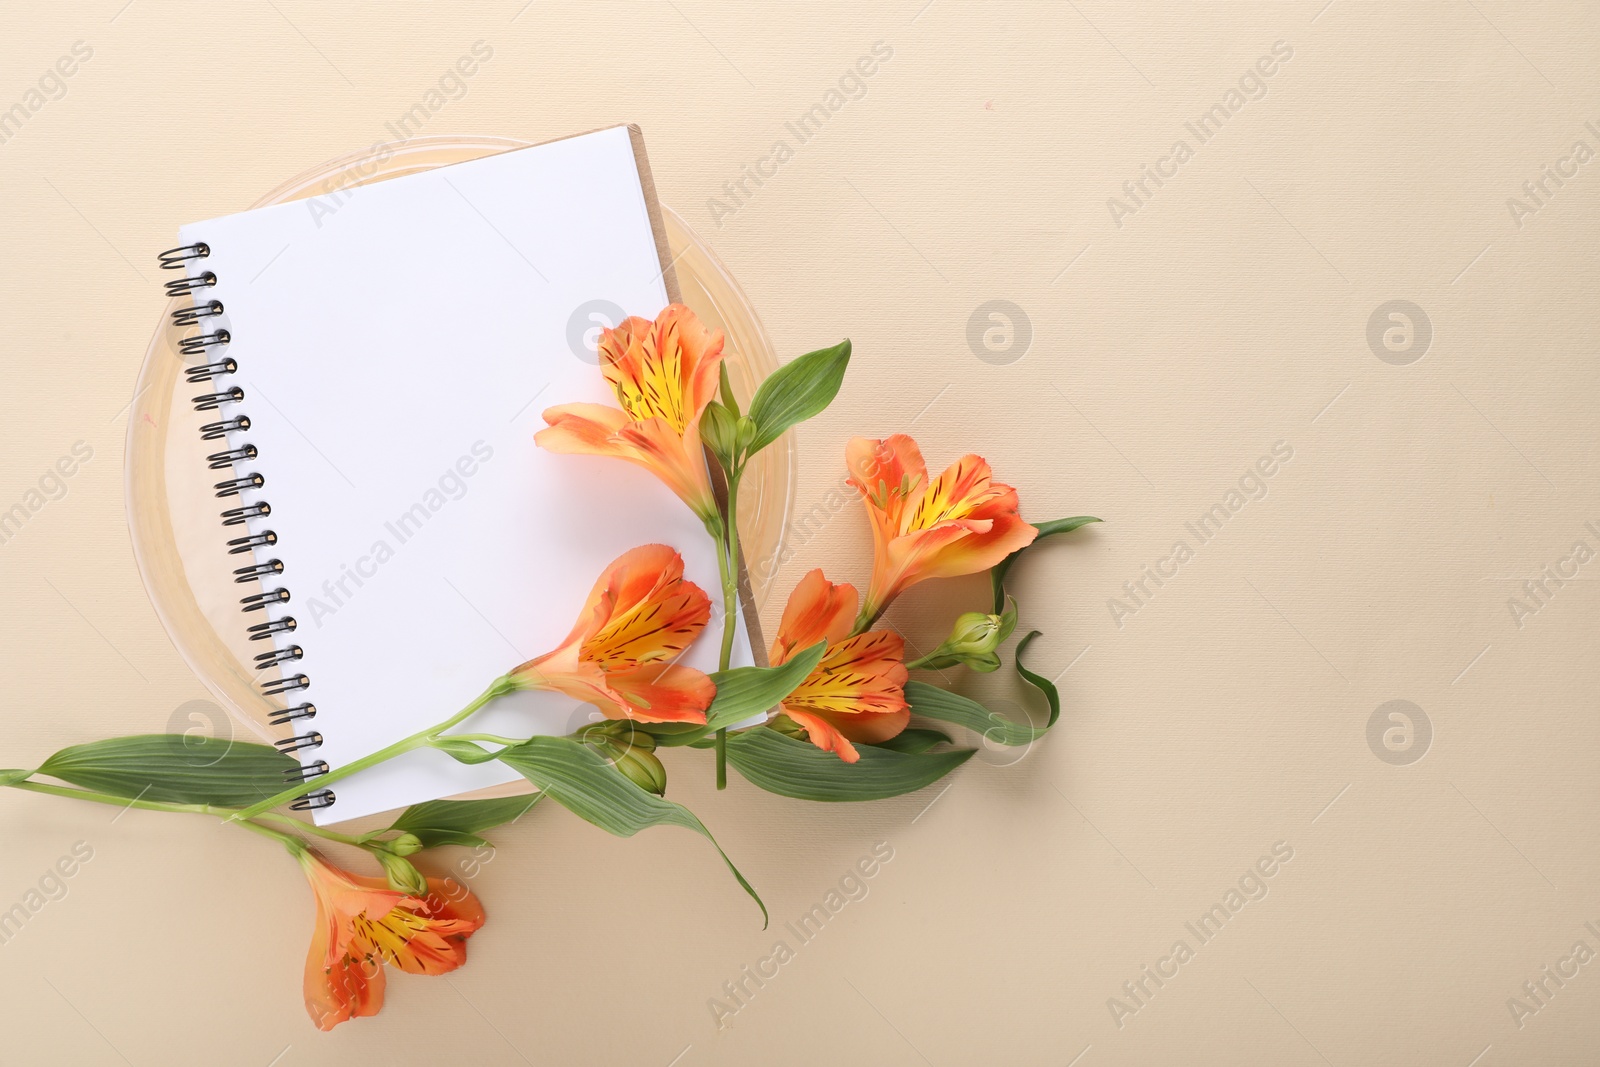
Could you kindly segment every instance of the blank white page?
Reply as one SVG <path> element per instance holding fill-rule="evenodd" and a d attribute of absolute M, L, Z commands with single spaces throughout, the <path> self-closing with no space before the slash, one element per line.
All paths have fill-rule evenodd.
<path fill-rule="evenodd" d="M 651 319 L 669 300 L 628 127 L 617 127 L 359 188 L 332 198 L 280 205 L 183 227 L 181 240 L 209 244 L 210 257 L 191 263 L 190 273 L 214 272 L 218 285 L 200 295 L 222 301 L 238 373 L 214 384 L 245 390 L 220 416 L 247 414 L 252 424 L 228 443 L 256 445 L 260 457 L 234 471 L 262 473 L 266 484 L 243 499 L 270 501 L 271 516 L 250 520 L 249 531 L 275 530 L 280 540 L 255 560 L 282 559 L 289 604 L 240 616 L 239 625 L 292 614 L 299 625 L 277 645 L 300 644 L 310 688 L 289 698 L 314 702 L 324 745 L 301 758 L 339 766 L 450 716 L 516 664 L 555 648 L 573 626 L 589 589 L 608 563 L 635 545 L 660 541 L 682 552 L 688 575 L 718 603 L 720 587 L 712 542 L 686 506 L 647 472 L 617 459 L 546 454 L 532 440 L 547 406 L 578 401 L 616 404 L 590 349 L 568 343 L 574 311 L 598 299 Z M 320 824 L 339 821 L 517 779 L 498 763 L 468 768 L 435 751 L 409 754 L 335 784 L 336 805 L 316 815 Z M 595 711 L 558 694 L 528 693 L 501 699 L 459 729 L 508 735 L 569 733 Z M 716 667 L 722 612 L 683 660 L 708 672 Z M 751 663 L 750 644 L 740 623 L 735 664 Z M 226 556 L 219 537 L 219 565 L 243 565 L 249 556 Z"/>

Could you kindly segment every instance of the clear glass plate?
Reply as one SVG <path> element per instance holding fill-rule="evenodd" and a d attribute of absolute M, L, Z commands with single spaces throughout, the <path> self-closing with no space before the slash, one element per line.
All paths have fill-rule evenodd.
<path fill-rule="evenodd" d="M 228 555 L 212 485 L 227 473 L 208 470 L 204 456 L 218 446 L 201 442 L 198 428 L 207 418 L 191 409 L 190 397 L 205 390 L 186 381 L 170 312 L 190 298 L 181 296 L 162 309 L 140 372 L 129 419 L 125 466 L 126 505 L 135 558 L 155 610 L 178 651 L 224 708 L 258 737 L 271 737 L 266 719 L 278 704 L 260 692 L 242 617 L 238 598 L 255 590 L 234 583 L 231 571 L 240 561 Z M 683 300 L 709 325 L 724 331 L 730 377 L 739 396 L 747 401 L 757 382 L 778 366 L 769 341 L 747 297 L 707 245 L 675 213 L 663 206 L 665 225 Z M 526 146 L 528 142 L 499 138 L 423 137 L 337 159 L 285 182 L 249 207 L 259 207 L 324 194 L 342 185 L 366 184 Z M 795 452 L 791 434 L 763 452 L 747 471 L 740 498 L 740 525 L 749 560 L 777 559 L 794 490 Z M 757 608 L 767 596 L 766 568 L 751 567 Z"/>

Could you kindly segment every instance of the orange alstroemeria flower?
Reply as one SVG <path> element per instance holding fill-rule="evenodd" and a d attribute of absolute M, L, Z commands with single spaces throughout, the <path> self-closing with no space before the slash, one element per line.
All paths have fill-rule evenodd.
<path fill-rule="evenodd" d="M 824 639 L 829 645 L 819 665 L 780 705 L 783 713 L 806 730 L 809 740 L 822 750 L 837 753 L 844 762 L 857 763 L 860 755 L 850 742 L 879 743 L 898 735 L 908 724 L 910 712 L 902 691 L 909 675 L 903 661 L 903 640 L 895 633 L 877 630 L 850 637 L 859 594 L 848 582 L 836 585 L 826 580 L 820 568 L 808 572 L 791 593 L 770 652 L 774 667 Z"/>
<path fill-rule="evenodd" d="M 555 406 L 543 412 L 548 427 L 535 435 L 536 444 L 554 452 L 611 456 L 641 465 L 661 478 L 703 521 L 714 522 L 718 513 L 701 444 L 698 422 L 718 388 L 724 341 L 722 332 L 706 329 L 692 310 L 677 304 L 666 307 L 653 322 L 632 316 L 615 328 L 604 331 L 598 347 L 602 371 L 617 395 L 621 410 L 600 404 L 578 403 Z"/>
<path fill-rule="evenodd" d="M 715 695 L 715 685 L 704 672 L 672 662 L 698 637 L 710 618 L 710 601 L 702 589 L 683 578 L 684 566 L 681 554 L 667 546 L 655 544 L 634 548 L 614 561 L 596 582 L 573 630 L 558 649 L 520 665 L 509 675 L 519 688 L 557 691 L 598 706 L 607 719 L 630 719 L 642 722 L 706 722 L 705 711 Z"/>
<path fill-rule="evenodd" d="M 324 1032 L 351 1018 L 377 1014 L 382 1005 L 385 986 L 385 963 L 412 974 L 437 975 L 454 970 L 466 961 L 466 940 L 485 923 L 485 914 L 476 896 L 459 886 L 455 901 L 446 896 L 446 881 L 428 878 L 429 895 L 421 898 L 391 889 L 383 878 L 358 877 L 327 863 L 308 849 L 298 857 L 316 896 L 316 924 L 305 969 L 305 1004 L 312 1021 Z"/>
<path fill-rule="evenodd" d="M 870 625 L 902 590 L 927 578 L 959 576 L 989 570 L 1011 553 L 1030 544 L 1039 531 L 1019 518 L 1017 493 L 1013 488 L 993 480 L 989 462 L 971 453 L 961 457 L 930 484 L 926 465 L 914 439 L 900 433 L 883 440 L 857 438 L 848 443 L 846 455 L 850 483 L 860 491 L 867 506 L 874 539 L 874 571 L 860 620 Z"/>

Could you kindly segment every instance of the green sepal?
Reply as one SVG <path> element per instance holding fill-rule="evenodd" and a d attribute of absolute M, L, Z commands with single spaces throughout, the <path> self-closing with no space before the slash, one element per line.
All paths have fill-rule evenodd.
<path fill-rule="evenodd" d="M 726 359 L 719 363 L 720 400 L 736 421 L 742 414 L 732 387 Z"/>

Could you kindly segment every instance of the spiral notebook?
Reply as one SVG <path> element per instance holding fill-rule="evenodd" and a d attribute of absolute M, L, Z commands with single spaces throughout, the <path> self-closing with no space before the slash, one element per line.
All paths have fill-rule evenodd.
<path fill-rule="evenodd" d="M 195 459 L 216 469 L 221 525 L 213 565 L 236 573 L 262 690 L 281 705 L 279 747 L 294 754 L 312 778 L 449 717 L 516 664 L 557 647 L 576 621 L 590 587 L 610 561 L 639 543 L 664 542 L 684 554 L 687 576 L 714 596 L 719 584 L 713 545 L 689 510 L 649 473 L 617 460 L 544 453 L 532 443 L 545 407 L 574 401 L 616 404 L 597 367 L 596 330 L 624 313 L 650 317 L 679 296 L 639 130 L 619 126 L 316 197 L 185 226 L 162 265 L 184 272 L 167 290 L 183 299 L 173 314 L 199 407 L 212 412 Z M 435 751 L 418 751 L 342 780 L 304 802 L 323 824 L 520 780 L 500 764 L 464 766 Z M 556 693 L 521 693 L 499 700 L 458 729 L 511 736 L 569 733 L 599 713 Z M 723 614 L 718 612 L 683 662 L 708 671 L 715 668 Z M 736 665 L 756 661 L 748 602 L 737 624 Z"/>

